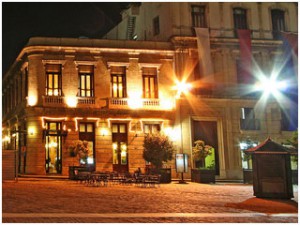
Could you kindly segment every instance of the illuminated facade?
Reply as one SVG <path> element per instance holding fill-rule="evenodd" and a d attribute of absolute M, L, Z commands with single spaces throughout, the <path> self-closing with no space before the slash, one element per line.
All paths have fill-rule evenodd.
<path fill-rule="evenodd" d="M 295 128 L 290 126 L 293 122 L 286 112 L 292 111 L 292 105 L 288 102 L 272 97 L 263 104 L 260 95 L 247 92 L 253 89 L 255 76 L 251 75 L 251 81 L 245 79 L 245 73 L 249 77 L 241 65 L 243 58 L 238 30 L 252 30 L 251 38 L 252 66 L 254 73 L 271 73 L 275 65 L 280 65 L 285 51 L 282 40 L 278 40 L 278 34 L 283 30 L 297 35 L 297 4 L 292 3 L 206 3 L 144 3 L 132 5 L 129 9 L 123 12 L 123 21 L 104 37 L 110 39 L 31 38 L 3 79 L 3 148 L 19 150 L 19 172 L 30 174 L 58 174 L 67 175 L 69 166 L 78 165 L 78 158 L 70 156 L 69 147 L 77 140 L 86 140 L 90 149 L 87 163 L 94 166 L 98 171 L 127 171 L 132 172 L 138 168 L 145 169 L 146 163 L 142 156 L 144 135 L 148 133 L 162 132 L 168 135 L 174 143 L 178 153 L 187 153 L 189 157 L 189 167 L 194 167 L 191 151 L 194 140 L 201 139 L 215 148 L 215 162 L 217 177 L 223 179 L 242 179 L 241 143 L 249 139 L 257 143 L 269 136 L 277 142 L 285 141 Z M 173 88 L 180 80 L 191 84 L 191 90 L 178 96 L 178 90 Z M 194 28 L 209 28 L 207 45 L 200 45 L 205 38 L 198 38 Z M 289 79 L 297 80 L 297 63 L 289 75 Z M 167 163 L 172 167 L 172 176 L 176 179 L 175 161 Z"/>

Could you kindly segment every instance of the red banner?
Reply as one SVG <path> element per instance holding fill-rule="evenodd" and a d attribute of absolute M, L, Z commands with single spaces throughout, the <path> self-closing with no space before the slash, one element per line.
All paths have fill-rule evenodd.
<path fill-rule="evenodd" d="M 251 84 L 253 80 L 252 73 L 252 61 L 251 42 L 251 31 L 249 30 L 237 30 L 240 46 L 240 55 L 241 71 L 240 71 L 242 74 L 240 76 L 243 83 L 247 84 Z"/>

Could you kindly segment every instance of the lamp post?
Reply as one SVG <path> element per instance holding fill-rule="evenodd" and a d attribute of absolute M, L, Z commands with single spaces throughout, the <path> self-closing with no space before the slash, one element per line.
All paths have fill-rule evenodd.
<path fill-rule="evenodd" d="M 180 138 L 181 144 L 180 151 L 182 158 L 183 168 L 181 172 L 181 180 L 178 182 L 181 184 L 186 184 L 186 181 L 185 183 L 183 175 L 185 168 L 186 164 L 185 166 L 186 161 L 185 156 L 183 153 L 183 130 L 181 114 L 181 104 L 182 96 L 183 94 L 187 94 L 188 92 L 191 88 L 191 84 L 186 83 L 184 81 L 180 82 L 177 82 L 176 88 L 175 89 L 177 90 L 176 99 L 178 99 L 178 114 L 180 126 L 180 131 L 181 135 Z"/>

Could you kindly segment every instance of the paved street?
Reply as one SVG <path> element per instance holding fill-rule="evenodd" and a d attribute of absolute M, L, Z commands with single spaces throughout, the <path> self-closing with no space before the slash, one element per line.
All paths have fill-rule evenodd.
<path fill-rule="evenodd" d="M 14 222 L 18 223 L 27 222 L 51 223 L 58 222 L 78 222 L 82 223 L 103 222 L 141 223 L 146 222 L 182 222 L 186 223 L 201 222 L 231 222 L 236 223 L 240 222 L 275 223 L 297 223 L 298 219 L 297 210 L 298 195 L 297 186 L 295 186 L 295 197 L 291 200 L 280 200 L 260 199 L 253 197 L 252 185 L 222 183 L 210 184 L 199 184 L 195 183 L 181 184 L 174 182 L 170 184 L 162 184 L 158 187 L 152 188 L 144 188 L 133 185 L 114 185 L 110 184 L 106 187 L 102 186 L 88 186 L 84 184 L 68 180 L 22 178 L 17 182 L 2 182 L 3 197 L 2 202 L 2 222 Z"/>

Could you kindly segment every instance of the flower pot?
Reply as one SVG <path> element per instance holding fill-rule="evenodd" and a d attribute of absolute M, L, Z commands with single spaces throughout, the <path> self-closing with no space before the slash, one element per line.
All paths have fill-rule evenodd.
<path fill-rule="evenodd" d="M 191 169 L 191 180 L 192 182 L 203 183 L 215 183 L 215 170 L 213 169 Z"/>
<path fill-rule="evenodd" d="M 150 168 L 150 169 L 149 173 L 152 174 L 159 174 L 161 175 L 160 182 L 161 183 L 171 183 L 171 168 L 162 168 L 158 169 L 154 168 Z"/>

